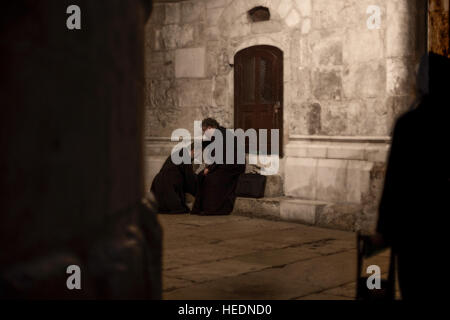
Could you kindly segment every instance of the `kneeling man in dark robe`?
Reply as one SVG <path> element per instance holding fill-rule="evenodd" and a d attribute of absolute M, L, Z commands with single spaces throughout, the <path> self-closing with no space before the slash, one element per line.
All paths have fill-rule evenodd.
<path fill-rule="evenodd" d="M 151 191 L 154 195 L 158 204 L 159 213 L 175 214 L 180 213 L 189 213 L 189 209 L 186 204 L 185 193 L 188 193 L 194 196 L 197 192 L 197 178 L 193 170 L 192 161 L 189 163 L 183 163 L 176 165 L 172 160 L 171 156 L 169 156 L 164 163 L 161 169 L 152 182 Z M 182 159 L 184 151 L 188 153 L 192 159 L 194 153 L 193 148 L 194 144 L 192 144 L 190 149 L 188 148 L 182 148 L 179 155 Z"/>
<path fill-rule="evenodd" d="M 235 191 L 240 174 L 245 173 L 245 158 L 243 164 L 238 164 L 237 159 L 237 140 L 233 135 L 233 141 L 228 141 L 225 128 L 219 125 L 218 121 L 208 118 L 202 121 L 202 132 L 214 132 L 221 131 L 223 144 L 222 163 L 216 163 L 208 164 L 204 170 L 198 174 L 198 190 L 191 214 L 208 215 L 226 215 L 232 212 L 236 196 Z M 227 155 L 227 150 L 230 151 L 227 147 L 232 148 L 233 143 L 234 159 L 233 163 L 226 163 Z M 211 141 L 204 141 L 202 147 L 206 147 L 215 140 L 214 136 Z"/>

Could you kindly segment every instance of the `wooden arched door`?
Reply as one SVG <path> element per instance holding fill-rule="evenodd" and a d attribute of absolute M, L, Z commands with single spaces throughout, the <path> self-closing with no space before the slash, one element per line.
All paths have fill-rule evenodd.
<path fill-rule="evenodd" d="M 236 129 L 239 128 L 246 130 L 251 128 L 256 129 L 268 129 L 268 145 L 267 150 L 269 154 L 271 149 L 270 133 L 270 129 L 279 129 L 279 153 L 282 157 L 283 115 L 283 52 L 279 49 L 273 46 L 265 45 L 259 45 L 244 49 L 236 53 L 234 61 L 234 124 Z"/>

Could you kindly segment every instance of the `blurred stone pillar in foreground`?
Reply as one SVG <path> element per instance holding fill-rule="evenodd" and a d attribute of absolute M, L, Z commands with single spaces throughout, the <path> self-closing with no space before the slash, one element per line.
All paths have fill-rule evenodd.
<path fill-rule="evenodd" d="M 141 141 L 144 77 L 144 25 L 151 8 L 151 0 L 70 0 L 22 0 L 6 2 L 3 6 L 0 31 L 1 73 L 0 97 L 2 102 L 0 149 L 2 153 L 0 167 L 0 298 L 107 298 L 161 299 L 161 231 L 155 215 L 148 204 L 142 202 L 143 191 Z M 77 5 L 81 10 L 81 30 L 67 30 L 66 21 L 69 16 L 66 12 L 68 5 Z M 66 285 L 68 265 L 78 265 L 81 270 L 81 290 L 69 290 Z"/>

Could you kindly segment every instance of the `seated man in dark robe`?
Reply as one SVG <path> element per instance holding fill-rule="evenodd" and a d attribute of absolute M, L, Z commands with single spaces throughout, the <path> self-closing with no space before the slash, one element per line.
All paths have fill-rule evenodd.
<path fill-rule="evenodd" d="M 245 172 L 245 164 L 237 164 L 237 139 L 234 137 L 234 161 L 231 165 L 226 163 L 227 146 L 230 147 L 233 141 L 227 141 L 226 129 L 220 126 L 216 120 L 209 118 L 202 121 L 202 128 L 203 132 L 219 130 L 223 138 L 223 163 L 216 163 L 208 164 L 204 170 L 198 176 L 198 190 L 191 214 L 208 215 L 225 215 L 230 214 L 233 209 L 235 198 L 235 191 L 239 175 Z M 211 141 L 204 141 L 203 147 L 207 147 L 214 139 Z"/>
<path fill-rule="evenodd" d="M 197 192 L 197 178 L 193 171 L 192 162 L 188 164 L 182 163 L 177 165 L 173 163 L 170 155 L 166 160 L 161 169 L 152 182 L 151 191 L 154 195 L 158 204 L 158 209 L 160 213 L 170 213 L 174 214 L 179 213 L 188 213 L 189 209 L 186 204 L 185 193 L 192 194 L 194 197 Z M 188 152 L 192 160 L 193 153 L 193 143 L 189 152 L 189 148 L 184 148 L 180 150 L 180 157 L 182 157 L 184 152 Z"/>

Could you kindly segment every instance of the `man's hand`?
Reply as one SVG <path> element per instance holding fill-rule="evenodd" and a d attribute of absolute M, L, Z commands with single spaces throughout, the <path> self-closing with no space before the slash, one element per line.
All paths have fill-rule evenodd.
<path fill-rule="evenodd" d="M 207 175 L 209 173 L 209 169 L 207 168 L 205 168 L 203 172 L 204 175 Z"/>

